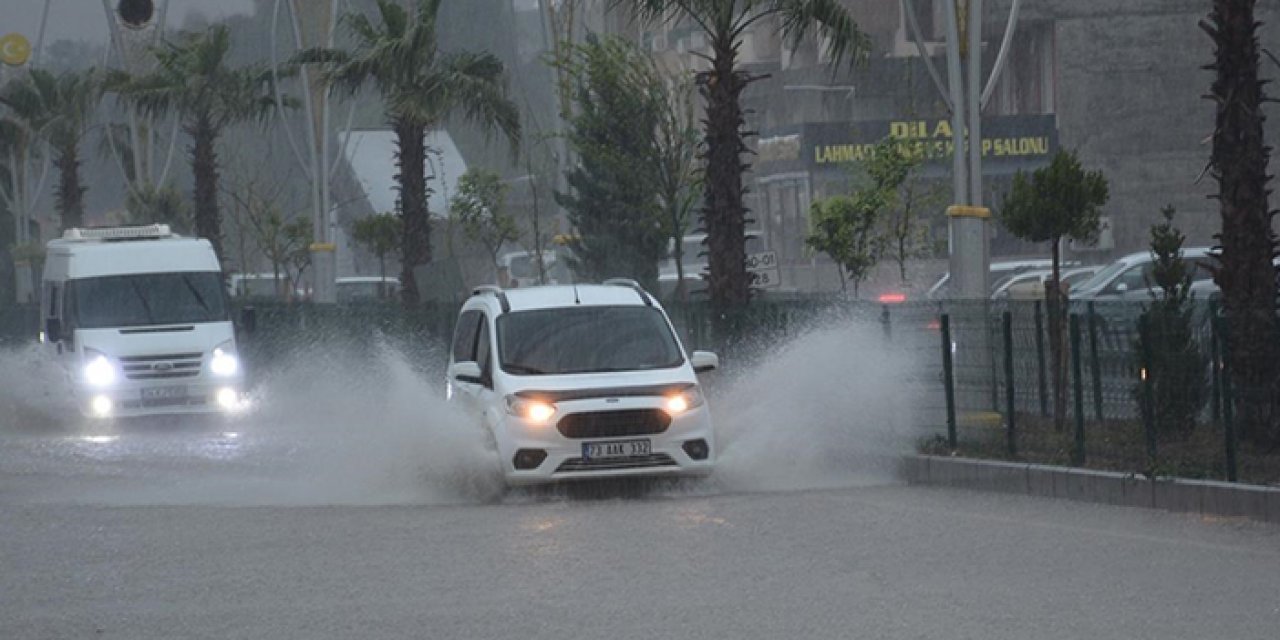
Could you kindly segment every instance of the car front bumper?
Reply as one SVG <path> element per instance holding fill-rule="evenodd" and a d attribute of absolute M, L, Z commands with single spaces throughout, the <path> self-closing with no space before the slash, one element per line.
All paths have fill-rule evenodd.
<path fill-rule="evenodd" d="M 662 432 L 611 436 L 566 437 L 556 426 L 556 418 L 543 425 L 533 425 L 520 418 L 508 415 L 498 426 L 497 444 L 507 484 L 515 486 L 590 479 L 643 476 L 707 476 L 714 468 L 716 452 L 709 412 L 704 404 L 673 418 Z M 622 443 L 639 440 L 648 442 L 647 454 L 600 458 L 585 457 L 584 444 Z M 516 456 L 521 451 L 545 452 L 545 458 L 533 469 L 521 469 L 516 467 Z M 698 459 L 690 455 L 690 447 L 697 453 L 697 441 L 703 442 L 705 457 Z M 579 408 L 578 412 L 589 411 Z"/>

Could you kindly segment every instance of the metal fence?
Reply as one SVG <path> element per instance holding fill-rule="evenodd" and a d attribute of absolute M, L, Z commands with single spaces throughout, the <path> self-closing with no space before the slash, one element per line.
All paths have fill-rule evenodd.
<path fill-rule="evenodd" d="M 925 447 L 932 451 L 1085 466 L 1136 473 L 1250 481 L 1267 484 L 1280 482 L 1280 453 L 1241 439 L 1232 413 L 1239 385 L 1232 385 L 1232 366 L 1225 347 L 1225 323 L 1216 309 L 1207 304 L 1193 305 L 1175 319 L 1151 311 L 1152 305 L 1129 303 L 1073 303 L 1063 310 L 1056 358 L 1050 313 L 1041 301 L 993 303 L 945 303 L 940 310 L 937 363 L 944 379 L 943 395 L 949 398 L 945 434 L 939 431 Z M 1063 407 L 1054 406 L 1060 384 Z M 1276 343 L 1278 333 L 1259 348 Z"/>
<path fill-rule="evenodd" d="M 667 306 L 670 317 L 688 348 L 717 351 L 727 370 L 744 368 L 817 324 L 870 326 L 882 333 L 884 344 L 914 366 L 900 385 L 912 400 L 913 415 L 929 451 L 1091 466 L 1113 470 L 1280 483 L 1280 454 L 1265 451 L 1240 440 L 1232 424 L 1233 388 L 1219 314 L 1207 305 L 1196 306 L 1189 315 L 1186 335 L 1143 319 L 1145 304 L 1072 303 L 1062 314 L 1061 360 L 1056 373 L 1049 309 L 1040 301 L 947 301 L 886 305 L 827 297 L 760 301 L 733 313 L 716 313 L 706 302 Z M 420 369 L 442 375 L 458 306 L 440 305 L 407 310 L 395 303 L 363 303 L 357 305 L 255 304 L 247 317 L 236 308 L 243 354 L 251 374 L 265 375 L 299 357 L 331 357 L 333 365 L 357 371 L 360 366 L 380 366 L 373 355 L 386 343 Z M 38 330 L 38 311 L 30 305 L 0 309 L 0 346 L 30 341 Z M 1063 384 L 1065 405 L 1061 425 L 1054 420 L 1055 384 Z M 1170 382 L 1169 362 L 1180 362 L 1184 379 Z"/>

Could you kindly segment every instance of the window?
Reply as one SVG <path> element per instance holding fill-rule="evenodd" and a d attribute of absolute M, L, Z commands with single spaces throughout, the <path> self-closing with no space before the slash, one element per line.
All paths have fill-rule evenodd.
<path fill-rule="evenodd" d="M 460 317 L 456 327 L 452 350 L 454 362 L 460 362 L 473 361 L 477 334 L 479 329 L 480 321 L 483 317 L 480 311 L 465 311 Z"/>
<path fill-rule="evenodd" d="M 490 379 L 492 374 L 491 363 L 491 343 L 487 320 L 483 314 L 479 314 L 479 330 L 475 348 L 475 360 L 480 366 L 482 374 L 482 379 Z"/>
<path fill-rule="evenodd" d="M 177 272 L 95 277 L 68 281 L 68 297 L 74 297 L 77 317 L 65 319 L 81 328 L 129 327 L 167 324 L 219 322 L 228 319 L 221 272 Z"/>
<path fill-rule="evenodd" d="M 650 370 L 677 367 L 683 362 L 683 356 L 664 314 L 654 307 L 637 306 L 580 306 L 516 312 L 503 315 L 496 321 L 501 364 L 504 371 L 517 375 L 536 375 Z"/>

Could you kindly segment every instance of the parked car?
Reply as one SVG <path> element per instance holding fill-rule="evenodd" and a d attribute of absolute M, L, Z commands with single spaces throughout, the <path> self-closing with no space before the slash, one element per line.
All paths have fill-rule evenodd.
<path fill-rule="evenodd" d="M 1031 259 L 1029 260 L 1019 260 L 992 262 L 989 269 L 989 281 L 992 294 L 1006 278 L 1029 271 L 1038 270 L 1046 270 L 1052 268 L 1052 261 L 1048 259 Z M 934 285 L 926 292 L 926 297 L 931 300 L 947 298 L 949 294 L 950 272 L 941 275 Z M 1061 267 L 1077 267 L 1080 263 L 1072 261 L 1062 261 Z"/>
<path fill-rule="evenodd" d="M 1154 260 L 1149 250 L 1130 254 L 1115 261 L 1084 282 L 1071 292 L 1074 300 L 1106 301 L 1147 301 L 1151 299 L 1154 283 L 1152 277 Z M 1211 249 L 1206 247 L 1193 247 L 1183 249 L 1183 257 L 1192 264 L 1192 274 L 1193 290 L 1203 294 L 1217 287 L 1212 285 L 1212 272 L 1210 268 L 1212 261 Z"/>
<path fill-rule="evenodd" d="M 659 301 L 633 281 L 611 280 L 602 285 L 548 286 L 506 290 L 491 286 L 478 287 L 462 308 L 453 341 L 447 381 L 447 398 L 475 417 L 492 434 L 507 484 L 515 485 L 615 476 L 706 475 L 712 470 L 716 453 L 710 414 L 697 375 L 718 367 L 718 358 L 710 352 L 686 353 Z"/>
<path fill-rule="evenodd" d="M 352 276 L 335 279 L 336 297 L 338 303 L 347 303 L 363 301 L 396 299 L 400 291 L 400 282 L 398 278 L 389 276 L 384 279 L 377 276 L 368 277 L 364 276 Z"/>
<path fill-rule="evenodd" d="M 992 296 L 993 300 L 1012 299 L 1039 299 L 1045 296 L 1045 286 L 1052 276 L 1052 270 L 1045 269 L 1024 272 L 1004 279 L 996 284 Z M 1063 269 L 1060 274 L 1061 281 L 1070 290 L 1082 282 L 1088 279 L 1101 270 L 1102 266 L 1089 266 Z"/>
<path fill-rule="evenodd" d="M 310 291 L 300 283 L 295 285 L 290 280 L 289 276 L 284 273 L 277 274 L 269 273 L 232 273 L 228 280 L 228 293 L 231 297 L 239 299 L 281 299 L 304 300 L 309 298 Z"/>

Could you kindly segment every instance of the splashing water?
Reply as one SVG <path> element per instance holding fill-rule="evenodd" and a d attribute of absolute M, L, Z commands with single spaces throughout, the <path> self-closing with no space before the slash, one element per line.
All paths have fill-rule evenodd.
<path fill-rule="evenodd" d="M 85 430 L 83 421 L 55 410 L 50 381 L 28 371 L 47 369 L 37 348 L 5 353 L 0 370 L 0 409 L 12 416 L 41 416 L 46 423 L 67 425 L 58 439 L 9 437 L 9 453 L 0 453 L 0 470 L 59 477 L 91 476 L 55 492 L 42 481 L 31 483 L 40 500 L 128 504 L 314 505 L 345 504 L 425 504 L 489 502 L 504 495 L 499 464 L 490 436 L 443 398 L 439 381 L 415 368 L 403 352 L 380 342 L 372 351 L 331 345 L 294 355 L 256 385 L 252 412 L 237 422 L 182 420 L 153 429 L 129 425 Z M 873 327 L 845 324 L 823 323 L 790 340 L 759 350 L 756 361 L 706 379 L 720 453 L 716 471 L 708 480 L 664 483 L 638 495 L 678 495 L 836 487 L 891 481 L 896 456 L 910 447 L 908 398 L 901 383 L 908 369 L 905 356 L 891 351 Z M 552 490 L 534 496 L 574 497 L 574 490 Z M 527 501 L 529 492 L 506 493 L 505 502 Z"/>
<path fill-rule="evenodd" d="M 902 382 L 910 369 L 905 354 L 892 350 L 871 326 L 823 322 L 777 348 L 711 398 L 720 454 L 713 482 L 719 489 L 733 491 L 789 490 L 887 482 L 893 479 L 898 455 L 907 451 L 912 441 L 909 401 Z"/>

